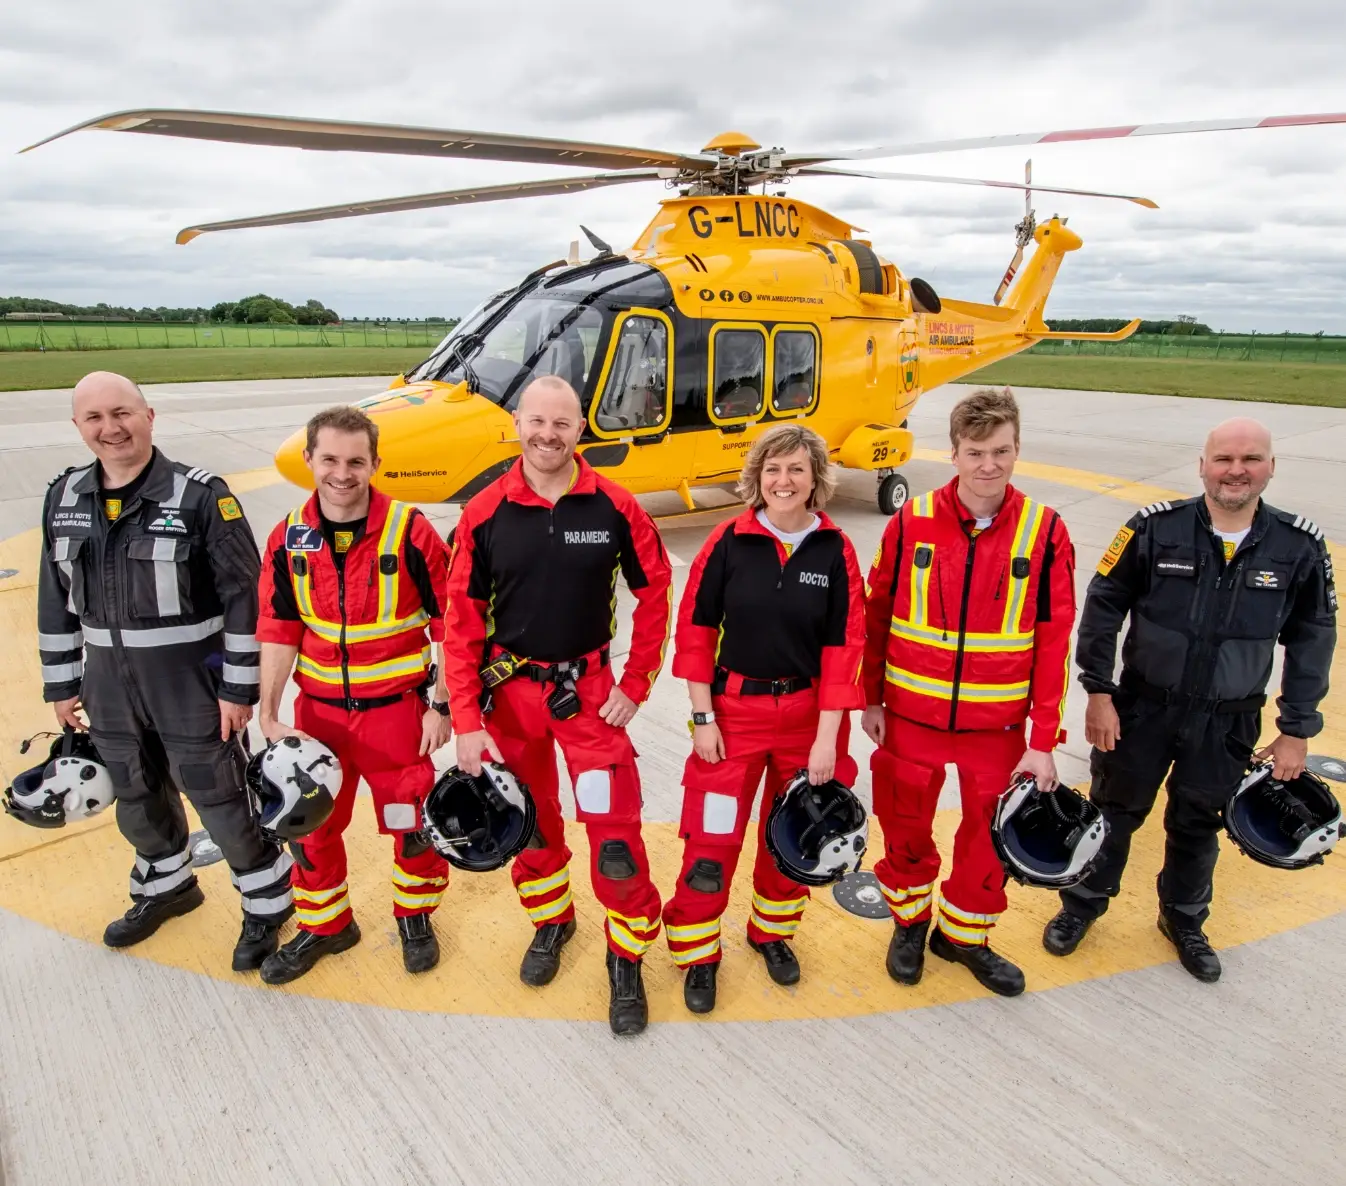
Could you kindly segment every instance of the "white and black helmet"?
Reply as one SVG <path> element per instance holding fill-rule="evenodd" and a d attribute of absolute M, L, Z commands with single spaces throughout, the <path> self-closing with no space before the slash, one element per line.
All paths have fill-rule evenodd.
<path fill-rule="evenodd" d="M 20 773 L 4 793 L 4 809 L 10 815 L 32 826 L 58 829 L 68 822 L 86 819 L 104 810 L 114 801 L 115 792 L 110 775 L 88 734 L 67 728 L 62 735 L 38 734 L 56 737 L 45 762 Z M 23 743 L 20 751 L 25 753 L 33 738 Z"/>
<path fill-rule="evenodd" d="M 1289 782 L 1274 777 L 1271 763 L 1259 763 L 1248 773 L 1225 806 L 1224 821 L 1227 834 L 1244 854 L 1263 864 L 1280 869 L 1300 869 L 1320 863 L 1346 833 L 1339 802 L 1323 780 L 1308 770 Z"/>
<path fill-rule="evenodd" d="M 528 845 L 536 824 L 536 807 L 527 787 L 503 766 L 484 762 L 481 775 L 473 777 L 455 766 L 441 774 L 422 808 L 422 828 L 435 850 L 456 868 L 473 872 L 488 872 L 503 867 Z"/>
<path fill-rule="evenodd" d="M 767 847 L 777 866 L 784 875 L 803 885 L 822 886 L 838 880 L 847 873 L 858 870 L 867 847 L 868 823 L 864 807 L 850 789 L 835 779 L 818 786 L 809 784 L 807 772 L 801 770 L 776 799 L 770 810 L 765 835 Z"/>
<path fill-rule="evenodd" d="M 1021 772 L 998 800 L 991 828 L 993 845 L 1008 875 L 1024 884 L 1046 888 L 1064 889 L 1080 882 L 1097 861 L 1109 827 L 1097 807 L 1073 788 L 1061 786 L 1050 792 L 1041 792 L 1033 776 Z"/>
<path fill-rule="evenodd" d="M 332 814 L 343 777 L 340 763 L 331 749 L 316 740 L 286 736 L 248 760 L 246 782 L 255 815 L 264 834 L 282 843 L 303 838 L 322 826 Z"/>

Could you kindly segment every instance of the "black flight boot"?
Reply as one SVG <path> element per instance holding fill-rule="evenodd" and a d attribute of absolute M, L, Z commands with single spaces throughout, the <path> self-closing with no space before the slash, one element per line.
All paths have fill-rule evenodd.
<path fill-rule="evenodd" d="M 988 945 L 967 945 L 954 943 L 937 928 L 930 938 L 929 947 L 932 954 L 949 961 L 963 964 L 984 987 L 999 995 L 1010 997 L 1020 995 L 1025 989 L 1025 981 L 1022 971 L 1008 960 L 992 951 Z"/>
<path fill-rule="evenodd" d="M 1042 942 L 1045 949 L 1051 954 L 1062 957 L 1070 955 L 1075 951 L 1095 920 L 1074 914 L 1063 908 L 1049 921 L 1044 930 Z"/>
<path fill-rule="evenodd" d="M 537 929 L 521 963 L 519 975 L 524 984 L 534 987 L 541 987 L 550 983 L 559 971 L 561 950 L 576 932 L 576 921 L 572 919 L 565 923 L 545 923 Z"/>
<path fill-rule="evenodd" d="M 783 986 L 792 986 L 799 982 L 801 974 L 800 965 L 789 944 L 783 940 L 773 940 L 760 944 L 748 938 L 750 948 L 762 955 L 770 978 L 777 984 Z"/>
<path fill-rule="evenodd" d="M 272 917 L 262 917 L 245 914 L 240 935 L 233 952 L 232 968 L 236 973 L 258 970 L 264 961 L 278 949 L 278 932 L 294 911 L 292 905 L 279 915 Z"/>
<path fill-rule="evenodd" d="M 923 973 L 926 938 L 930 923 L 929 919 L 909 925 L 896 924 L 895 931 L 887 952 L 886 967 L 889 975 L 897 982 L 908 985 L 918 985 Z"/>
<path fill-rule="evenodd" d="M 1176 948 L 1182 967 L 1195 978 L 1206 983 L 1214 983 L 1220 978 L 1222 967 L 1218 956 L 1209 944 L 1200 927 L 1184 927 L 1176 925 L 1161 912 L 1158 918 L 1158 929 Z"/>
<path fill-rule="evenodd" d="M 698 1014 L 707 1014 L 713 1010 L 716 1002 L 717 980 L 719 961 L 693 965 L 687 971 L 684 984 L 684 1001 L 689 1011 Z"/>
<path fill-rule="evenodd" d="M 397 918 L 397 924 L 401 939 L 404 968 L 408 973 L 415 974 L 431 970 L 439 963 L 440 949 L 428 912 Z"/>
<path fill-rule="evenodd" d="M 120 919 L 115 920 L 105 928 L 103 943 L 110 948 L 122 948 L 132 946 L 151 936 L 168 919 L 189 913 L 204 904 L 204 895 L 198 884 L 194 881 L 170 895 L 143 898 L 135 902 Z"/>
<path fill-rule="evenodd" d="M 262 963 L 261 978 L 264 983 L 275 985 L 288 983 L 305 975 L 323 956 L 343 952 L 357 944 L 362 936 L 357 925 L 353 919 L 344 929 L 332 935 L 322 935 L 302 930 Z"/>
<path fill-rule="evenodd" d="M 611 992 L 609 1018 L 612 1031 L 617 1036 L 640 1034 L 646 1028 L 648 1020 L 648 1009 L 641 973 L 641 960 L 618 956 L 609 949 L 606 957 Z"/>

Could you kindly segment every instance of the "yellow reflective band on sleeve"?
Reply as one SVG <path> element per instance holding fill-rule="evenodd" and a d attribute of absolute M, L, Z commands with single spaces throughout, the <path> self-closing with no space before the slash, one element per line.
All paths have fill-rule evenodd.
<path fill-rule="evenodd" d="M 1018 632 L 1031 572 L 1026 572 L 1021 578 L 1014 573 L 1015 562 L 1031 557 L 1047 507 L 1033 500 L 1025 498 L 1015 532 L 1008 575 L 1007 603 L 1002 626 L 1002 633 Z"/>
<path fill-rule="evenodd" d="M 422 674 L 429 669 L 431 661 L 431 647 L 425 646 L 419 654 L 375 664 L 358 665 L 350 664 L 346 669 L 351 685 L 373 683 L 406 675 Z M 300 655 L 296 665 L 296 671 L 316 681 L 339 687 L 344 684 L 342 667 L 319 664 L 307 656 Z"/>
<path fill-rule="evenodd" d="M 1031 681 L 1025 680 L 1010 684 L 983 684 L 963 682 L 958 685 L 959 699 L 987 703 L 1010 702 L 1027 698 Z M 944 700 L 952 700 L 953 682 L 921 675 L 889 664 L 886 668 L 886 677 L 889 682 L 902 689 Z"/>
<path fill-rule="evenodd" d="M 1099 562 L 1096 570 L 1099 575 L 1108 576 L 1115 565 L 1120 559 L 1130 541 L 1135 536 L 1135 531 L 1124 524 L 1118 531 Z"/>

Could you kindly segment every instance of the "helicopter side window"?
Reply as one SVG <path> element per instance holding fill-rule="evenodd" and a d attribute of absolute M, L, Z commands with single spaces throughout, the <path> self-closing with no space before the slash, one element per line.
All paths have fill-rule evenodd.
<path fill-rule="evenodd" d="M 668 328 L 662 320 L 646 316 L 630 316 L 622 324 L 600 404 L 595 416 L 596 427 L 603 432 L 619 432 L 659 428 L 666 418 L 669 362 Z"/>
<path fill-rule="evenodd" d="M 713 337 L 712 409 L 716 420 L 729 420 L 750 418 L 761 414 L 764 402 L 766 343 L 764 334 L 754 329 L 729 329 L 717 328 Z"/>
<path fill-rule="evenodd" d="M 773 387 L 772 404 L 775 412 L 801 411 L 812 406 L 816 385 L 816 341 L 813 332 L 801 330 L 780 330 L 773 335 Z"/>

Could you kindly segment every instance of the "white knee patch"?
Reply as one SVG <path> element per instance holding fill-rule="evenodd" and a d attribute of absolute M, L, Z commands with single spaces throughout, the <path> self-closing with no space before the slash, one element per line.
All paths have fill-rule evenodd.
<path fill-rule="evenodd" d="M 579 774 L 575 781 L 575 795 L 578 807 L 587 814 L 594 815 L 608 814 L 611 810 L 611 774 L 606 770 L 589 770 Z"/>
<path fill-rule="evenodd" d="M 735 829 L 738 807 L 738 800 L 732 796 L 709 792 L 704 795 L 703 808 L 702 828 L 705 833 L 720 835 L 732 834 Z"/>
<path fill-rule="evenodd" d="M 418 825 L 417 813 L 414 805 L 408 804 L 393 803 L 385 805 L 383 812 L 385 826 L 391 831 L 404 831 L 415 830 Z"/>

